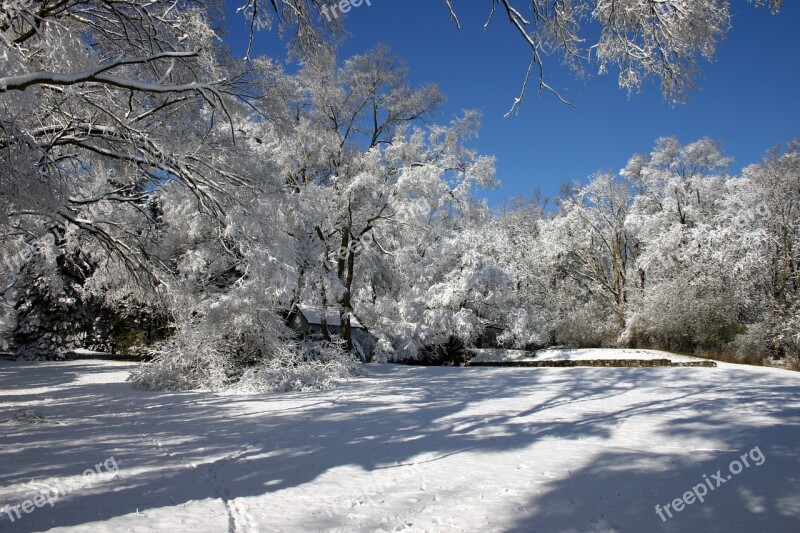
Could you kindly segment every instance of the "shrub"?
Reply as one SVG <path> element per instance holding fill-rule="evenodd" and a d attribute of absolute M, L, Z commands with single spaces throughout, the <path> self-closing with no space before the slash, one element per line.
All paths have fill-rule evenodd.
<path fill-rule="evenodd" d="M 320 390 L 333 388 L 337 381 L 359 375 L 360 362 L 345 349 L 342 340 L 293 343 L 282 336 L 263 339 L 260 347 L 253 336 L 238 337 L 238 343 L 233 343 L 230 335 L 215 334 L 198 327 L 185 326 L 173 337 L 159 344 L 150 363 L 144 363 L 133 372 L 130 379 L 140 388 L 151 390 L 233 390 L 250 393 Z"/>
<path fill-rule="evenodd" d="M 454 366 L 464 364 L 469 361 L 470 357 L 463 341 L 455 336 L 450 336 L 446 343 L 426 345 L 422 348 L 416 358 L 409 358 L 398 361 L 407 364 L 411 364 L 433 366 Z"/>
<path fill-rule="evenodd" d="M 245 372 L 238 384 L 234 387 L 237 391 L 250 393 L 322 390 L 334 388 L 338 381 L 360 375 L 361 365 L 354 355 L 346 350 L 344 341 L 336 338 L 332 341 L 304 341 L 298 344 L 289 345 Z"/>

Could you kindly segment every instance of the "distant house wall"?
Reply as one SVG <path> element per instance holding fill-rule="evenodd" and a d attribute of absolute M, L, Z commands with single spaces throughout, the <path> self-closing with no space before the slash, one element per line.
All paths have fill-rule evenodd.
<path fill-rule="evenodd" d="M 341 327 L 333 325 L 327 325 L 328 332 L 332 335 L 341 335 Z M 322 325 L 312 324 L 310 327 L 310 333 L 315 334 L 322 335 L 323 333 Z"/>
<path fill-rule="evenodd" d="M 316 313 L 309 313 L 314 319 L 314 321 L 309 321 L 308 316 L 304 313 L 302 307 L 293 312 L 290 317 L 288 323 L 294 330 L 306 335 L 323 335 L 323 329 Z M 333 335 L 341 335 L 341 326 L 338 325 L 339 319 L 338 315 L 334 316 L 329 316 L 327 328 L 329 333 Z M 366 330 L 351 313 L 351 330 Z"/>
<path fill-rule="evenodd" d="M 307 320 L 302 314 L 298 312 L 294 312 L 291 316 L 289 323 L 290 327 L 299 332 L 307 334 L 311 332 L 311 326 Z"/>

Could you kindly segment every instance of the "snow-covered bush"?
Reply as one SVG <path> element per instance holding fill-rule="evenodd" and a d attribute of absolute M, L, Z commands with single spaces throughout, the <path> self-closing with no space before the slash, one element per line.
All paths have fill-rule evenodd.
<path fill-rule="evenodd" d="M 418 361 L 424 364 L 435 365 L 447 365 L 449 366 L 462 365 L 467 362 L 470 358 L 464 343 L 458 336 L 452 336 L 444 343 L 425 346 Z"/>
<path fill-rule="evenodd" d="M 219 350 L 220 339 L 196 327 L 185 326 L 172 337 L 158 344 L 152 351 L 153 357 L 151 363 L 144 363 L 133 372 L 129 379 L 140 388 L 148 390 L 179 391 L 201 389 L 221 389 L 227 384 L 234 371 L 233 361 Z"/>
<path fill-rule="evenodd" d="M 604 307 L 596 302 L 588 302 L 583 304 L 576 304 L 574 308 L 553 319 L 552 328 L 557 345 L 563 345 L 578 348 L 603 346 L 604 347 L 613 346 L 619 333 L 618 326 Z"/>
<path fill-rule="evenodd" d="M 544 335 L 545 327 L 544 322 L 539 313 L 529 311 L 523 308 L 517 308 L 509 311 L 506 321 L 505 328 L 497 337 L 497 341 L 501 346 L 505 347 L 521 349 L 534 349 L 546 345 L 546 340 Z"/>
<path fill-rule="evenodd" d="M 130 379 L 140 388 L 151 390 L 232 390 L 249 393 L 321 390 L 333 388 L 338 380 L 354 377 L 360 374 L 361 363 L 345 349 L 343 341 L 315 342 L 306 341 L 273 346 L 274 351 L 252 365 L 244 365 L 220 349 L 220 339 L 211 337 L 205 332 L 195 330 L 185 332 L 161 344 L 152 362 L 143 364 L 133 372 Z"/>
<path fill-rule="evenodd" d="M 279 314 L 272 310 L 257 307 L 252 299 L 246 296 L 248 290 L 235 290 L 227 296 L 198 304 L 194 311 L 184 314 L 174 335 L 154 348 L 152 361 L 141 365 L 129 378 L 140 388 L 152 390 L 235 390 L 250 392 L 328 389 L 332 387 L 336 380 L 357 375 L 360 364 L 356 358 L 344 349 L 342 341 L 330 342 L 295 342 Z"/>
<path fill-rule="evenodd" d="M 375 356 L 377 341 L 376 337 L 367 332 L 360 330 L 354 330 L 352 333 L 354 350 L 357 356 L 364 362 L 371 362 Z"/>
<path fill-rule="evenodd" d="M 63 359 L 68 351 L 81 347 L 82 337 L 93 324 L 93 314 L 81 297 L 80 290 L 80 259 L 77 254 L 65 253 L 55 242 L 53 237 L 40 239 L 30 258 L 15 275 L 16 307 L 15 328 L 12 334 L 13 350 L 24 359 Z"/>
<path fill-rule="evenodd" d="M 791 319 L 787 320 L 784 329 L 784 333 L 781 338 L 784 342 L 786 355 L 790 360 L 790 362 L 796 370 L 800 370 L 800 304 L 795 304 L 795 309 Z"/>
<path fill-rule="evenodd" d="M 376 341 L 374 351 L 374 361 L 378 363 L 387 363 L 394 360 L 396 355 L 396 352 L 390 338 L 385 333 L 381 333 L 376 337 Z"/>
<path fill-rule="evenodd" d="M 736 359 L 742 362 L 749 363 L 757 363 L 762 361 L 772 353 L 775 345 L 775 340 L 774 333 L 768 324 L 759 323 L 750 325 L 747 327 L 746 331 L 736 336 L 733 342 L 730 350 Z"/>
<path fill-rule="evenodd" d="M 631 345 L 687 352 L 717 352 L 730 343 L 741 330 L 737 320 L 738 305 L 726 284 L 726 280 L 696 273 L 692 276 L 687 273 L 678 278 L 654 284 L 646 296 L 639 299 L 629 308 L 628 329 L 622 336 L 628 338 L 627 344 Z"/>
<path fill-rule="evenodd" d="M 0 351 L 7 351 L 10 349 L 9 338 L 15 326 L 15 317 L 11 306 L 0 300 Z"/>
<path fill-rule="evenodd" d="M 333 388 L 338 381 L 360 375 L 362 366 L 355 357 L 345 349 L 345 343 L 336 337 L 333 341 L 303 341 L 297 344 L 290 344 L 245 372 L 235 387 L 237 391 L 249 393 L 323 390 Z"/>

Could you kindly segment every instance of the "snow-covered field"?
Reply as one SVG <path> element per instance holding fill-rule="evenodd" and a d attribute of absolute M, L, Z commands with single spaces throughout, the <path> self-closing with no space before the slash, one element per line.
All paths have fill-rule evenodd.
<path fill-rule="evenodd" d="M 84 361 L 37 364 L 0 361 L 0 505 L 28 505 L 12 523 L 7 512 L 0 514 L 1 531 L 186 531 L 199 532 L 338 531 L 800 531 L 800 374 L 781 370 L 723 364 L 716 368 L 441 368 L 369 366 L 368 375 L 329 392 L 247 396 L 206 393 L 158 393 L 133 390 L 125 380 L 131 364 Z M 707 495 L 662 520 L 655 511 L 702 484 L 715 487 Z M 36 496 L 70 483 L 76 488 L 49 503 Z M 728 466 L 744 454 L 750 466 L 733 475 Z"/>

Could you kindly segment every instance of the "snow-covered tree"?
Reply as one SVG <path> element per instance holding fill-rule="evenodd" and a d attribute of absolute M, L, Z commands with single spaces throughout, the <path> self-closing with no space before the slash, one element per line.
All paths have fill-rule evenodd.
<path fill-rule="evenodd" d="M 557 92 L 547 82 L 544 67 L 545 56 L 556 53 L 582 78 L 591 66 L 604 74 L 614 67 L 619 71 L 618 80 L 620 87 L 630 92 L 637 91 L 650 77 L 659 80 L 665 99 L 682 102 L 688 90 L 694 88 L 700 69 L 697 58 L 713 59 L 718 44 L 731 27 L 730 1 L 724 0 L 694 0 L 690 2 L 677 0 L 490 0 L 487 24 L 501 12 L 532 52 L 531 62 L 524 80 L 522 92 L 516 100 L 512 111 L 520 104 L 534 69 L 538 69 L 538 88 Z M 756 5 L 768 4 L 773 13 L 777 13 L 784 0 L 750 0 Z M 453 20 L 459 25 L 457 3 L 453 0 L 445 0 Z"/>
<path fill-rule="evenodd" d="M 728 174 L 729 159 L 716 143 L 706 138 L 684 146 L 673 138 L 661 138 L 650 154 L 633 156 L 618 177 L 603 173 L 593 176 L 587 185 L 574 187 L 550 213 L 531 202 L 503 212 L 496 219 L 498 242 L 492 253 L 513 279 L 516 305 L 522 309 L 527 331 L 536 333 L 543 344 L 596 345 L 631 345 L 729 355 L 756 360 L 768 355 L 792 357 L 797 351 L 797 195 L 797 143 L 790 144 L 787 150 L 770 152 L 763 163 L 748 167 L 738 176 Z M 514 319 L 507 322 L 512 331 Z"/>
<path fill-rule="evenodd" d="M 4 250 L 28 247 L 29 259 L 10 267 L 4 298 L 13 293 L 18 314 L 14 332 L 18 351 L 54 354 L 94 341 L 82 333 L 108 321 L 110 315 L 126 321 L 128 334 L 150 316 L 168 317 L 171 311 L 193 309 L 211 293 L 210 287 L 231 287 L 233 276 L 247 271 L 245 245 L 259 242 L 258 253 L 284 260 L 252 227 L 244 240 L 245 212 L 255 217 L 264 212 L 247 204 L 281 189 L 263 176 L 276 175 L 274 161 L 257 155 L 258 139 L 248 139 L 248 124 L 280 119 L 288 109 L 286 76 L 266 58 L 244 63 L 230 57 L 212 26 L 222 6 L 216 2 L 128 1 L 6 2 L 0 15 L 0 52 L 4 59 L 0 76 L 0 203 L 3 207 Z M 107 330 L 96 347 L 115 348 Z M 194 290 L 192 305 L 181 299 Z M 28 350 L 48 340 L 43 350 Z M 186 274 L 202 270 L 206 278 Z M 62 332 L 74 332 L 68 340 Z"/>
<path fill-rule="evenodd" d="M 549 85 L 545 70 L 546 56 L 555 54 L 581 78 L 596 69 L 602 74 L 616 69 L 620 87 L 630 92 L 638 91 L 647 80 L 654 78 L 659 82 L 665 98 L 673 102 L 685 99 L 688 91 L 694 88 L 701 71 L 699 59 L 713 59 L 717 47 L 731 28 L 731 6 L 728 0 L 539 0 L 490 0 L 485 3 L 487 7 L 486 27 L 497 17 L 506 19 L 531 52 L 531 59 L 519 97 L 515 100 L 512 111 L 521 103 L 532 77 L 536 74 L 538 89 L 559 92 Z M 296 40 L 306 52 L 318 52 L 320 38 L 326 34 L 337 33 L 344 18 L 335 8 L 331 16 L 331 5 L 325 0 L 248 0 L 241 8 L 252 20 L 252 28 L 269 27 L 275 14 L 282 26 L 294 28 Z M 459 4 L 456 0 L 444 0 L 452 21 L 460 28 Z M 766 5 L 777 14 L 784 0 L 749 0 L 756 6 Z"/>
<path fill-rule="evenodd" d="M 220 215 L 225 211 L 229 188 L 247 186 L 249 177 L 238 168 L 236 136 L 248 115 L 268 115 L 272 101 L 265 88 L 279 72 L 267 59 L 245 63 L 232 59 L 215 32 L 213 22 L 222 8 L 221 4 L 169 0 L 53 1 L 5 3 L 0 14 L 0 99 L 0 150 L 4 154 L 0 169 L 0 203 L 5 207 L 6 219 L 26 233 L 31 224 L 72 226 L 96 241 L 107 253 L 115 255 L 133 272 L 152 274 L 159 267 L 145 251 L 153 220 L 147 204 L 160 187 L 171 181 L 180 183 L 202 211 Z M 104 216 L 111 210 L 129 212 L 135 225 L 123 226 Z"/>
<path fill-rule="evenodd" d="M 295 133 L 287 139 L 289 152 L 297 155 L 288 161 L 286 182 L 297 207 L 295 234 L 303 240 L 298 300 L 340 313 L 344 340 L 351 343 L 350 316 L 354 309 L 356 291 L 369 276 L 369 254 L 392 254 L 398 247 L 397 237 L 410 226 L 419 225 L 441 205 L 469 201 L 473 184 L 487 186 L 492 184 L 493 162 L 463 147 L 464 143 L 476 132 L 478 117 L 473 111 L 445 126 L 422 126 L 422 120 L 430 116 L 443 98 L 434 86 L 412 87 L 408 84 L 406 68 L 383 47 L 365 54 L 349 59 L 340 67 L 335 66 L 332 57 L 308 64 L 298 79 L 308 94 L 308 103 L 297 116 Z"/>
<path fill-rule="evenodd" d="M 747 167 L 743 172 L 744 187 L 735 198 L 734 208 L 739 212 L 737 229 L 743 246 L 758 253 L 749 271 L 751 275 L 748 281 L 749 295 L 757 312 L 751 313 L 752 324 L 739 340 L 763 355 L 800 357 L 800 280 L 800 153 L 797 142 L 792 142 L 784 152 L 776 149 L 767 154 L 764 162 Z M 758 231 L 754 239 L 753 230 Z"/>
<path fill-rule="evenodd" d="M 642 242 L 638 268 L 639 286 L 635 305 L 631 310 L 626 336 L 629 342 L 639 341 L 669 348 L 690 351 L 700 347 L 719 346 L 732 339 L 736 332 L 742 300 L 736 297 L 738 284 L 721 251 L 729 244 L 726 233 L 732 226 L 732 219 L 726 220 L 723 202 L 727 185 L 731 180 L 726 171 L 730 159 L 723 155 L 718 144 L 706 138 L 683 147 L 674 138 L 659 139 L 650 156 L 634 156 L 621 173 L 632 182 L 637 193 L 628 224 Z"/>

